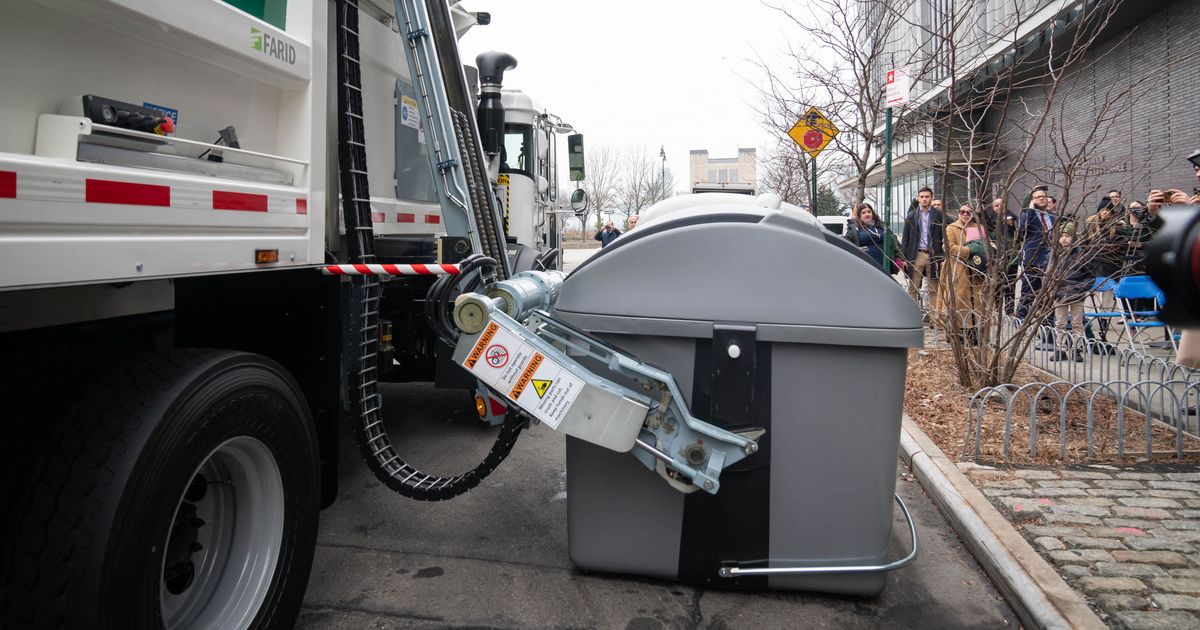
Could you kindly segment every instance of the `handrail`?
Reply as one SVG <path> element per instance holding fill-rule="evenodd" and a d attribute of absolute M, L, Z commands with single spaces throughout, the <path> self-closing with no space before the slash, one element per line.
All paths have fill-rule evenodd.
<path fill-rule="evenodd" d="M 91 129 L 122 135 L 153 140 L 159 142 L 201 147 L 214 151 L 219 151 L 275 160 L 308 166 L 308 161 L 281 156 L 197 141 L 116 127 L 93 122 Z"/>
<path fill-rule="evenodd" d="M 911 563 L 916 557 L 918 550 L 917 536 L 914 522 L 908 509 L 897 493 L 894 497 L 899 505 L 907 521 L 912 542 L 912 549 L 905 557 L 889 563 L 880 565 L 836 566 L 780 567 L 746 568 L 738 566 L 725 566 L 720 568 L 718 573 L 720 577 L 732 578 L 744 576 L 767 575 L 789 575 L 812 574 L 886 572 L 901 568 Z"/>

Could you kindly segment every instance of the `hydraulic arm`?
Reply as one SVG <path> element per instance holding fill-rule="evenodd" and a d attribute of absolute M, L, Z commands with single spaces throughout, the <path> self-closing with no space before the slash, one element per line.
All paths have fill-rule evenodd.
<path fill-rule="evenodd" d="M 452 318 L 460 332 L 453 359 L 526 415 L 564 433 L 618 452 L 632 451 L 636 458 L 682 493 L 700 490 L 716 494 L 721 470 L 758 451 L 757 441 L 765 432 L 758 427 L 731 432 L 698 419 L 689 412 L 673 375 L 639 361 L 602 341 L 552 318 L 547 311 L 552 307 L 565 276 L 560 272 L 527 271 L 457 298 Z"/>

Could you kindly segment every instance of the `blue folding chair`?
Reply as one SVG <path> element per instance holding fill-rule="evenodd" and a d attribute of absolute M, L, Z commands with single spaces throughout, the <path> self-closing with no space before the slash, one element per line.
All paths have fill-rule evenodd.
<path fill-rule="evenodd" d="M 1085 322 L 1089 327 L 1091 320 L 1096 320 L 1100 325 L 1100 330 L 1096 337 L 1099 342 L 1107 342 L 1106 333 L 1111 326 L 1112 320 L 1120 320 L 1122 313 L 1118 311 L 1106 311 L 1101 309 L 1101 304 L 1096 297 L 1103 293 L 1114 292 L 1118 282 L 1110 277 L 1098 276 L 1094 279 L 1089 296 L 1093 310 L 1084 313 Z"/>
<path fill-rule="evenodd" d="M 1162 293 L 1147 275 L 1125 276 L 1117 284 L 1114 293 L 1119 305 L 1121 322 L 1128 334 L 1130 348 L 1137 351 L 1143 351 L 1138 346 L 1137 338 L 1142 331 L 1152 329 L 1164 329 L 1174 349 L 1175 341 L 1167 325 L 1158 319 Z M 1153 310 L 1134 310 L 1132 300 L 1147 299 L 1152 300 Z"/>

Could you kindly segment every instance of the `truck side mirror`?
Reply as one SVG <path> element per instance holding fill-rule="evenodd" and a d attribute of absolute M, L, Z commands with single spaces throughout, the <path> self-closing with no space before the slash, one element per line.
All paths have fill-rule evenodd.
<path fill-rule="evenodd" d="M 570 204 L 572 209 L 577 215 L 581 215 L 587 211 L 589 201 L 586 192 L 582 189 L 577 189 L 572 192 L 570 199 Z"/>

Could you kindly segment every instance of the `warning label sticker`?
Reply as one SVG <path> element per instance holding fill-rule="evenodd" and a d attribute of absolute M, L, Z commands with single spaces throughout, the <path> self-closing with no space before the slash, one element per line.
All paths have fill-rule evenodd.
<path fill-rule="evenodd" d="M 584 382 L 557 363 L 539 352 L 503 327 L 491 321 L 479 338 L 463 363 L 476 376 L 508 397 L 524 410 L 552 428 L 557 429 L 582 390 Z"/>
<path fill-rule="evenodd" d="M 419 112 L 416 100 L 407 96 L 401 95 L 401 101 L 400 118 L 403 125 L 416 129 L 418 128 Z"/>
<path fill-rule="evenodd" d="M 491 321 L 469 354 L 464 364 L 468 369 L 473 368 L 476 364 L 491 340 L 499 329 L 499 325 Z"/>

